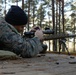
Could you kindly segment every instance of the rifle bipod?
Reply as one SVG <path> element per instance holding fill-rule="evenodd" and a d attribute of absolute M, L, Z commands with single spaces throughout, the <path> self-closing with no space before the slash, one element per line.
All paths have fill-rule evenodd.
<path fill-rule="evenodd" d="M 66 40 L 67 41 L 64 37 L 64 39 L 59 39 L 59 55 L 61 53 L 60 50 L 63 49 L 67 50 L 69 56 L 70 54 L 68 48 L 66 44 Z"/>

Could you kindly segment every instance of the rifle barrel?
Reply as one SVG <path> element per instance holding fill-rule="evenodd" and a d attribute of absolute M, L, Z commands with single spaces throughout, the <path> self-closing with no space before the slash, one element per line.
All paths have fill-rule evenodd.
<path fill-rule="evenodd" d="M 53 34 L 55 35 L 44 36 L 44 40 L 48 40 L 61 39 L 66 38 L 70 38 L 73 37 L 71 38 L 76 37 L 76 34 L 71 34 L 73 35 L 67 34 L 55 34 L 57 35 Z"/>

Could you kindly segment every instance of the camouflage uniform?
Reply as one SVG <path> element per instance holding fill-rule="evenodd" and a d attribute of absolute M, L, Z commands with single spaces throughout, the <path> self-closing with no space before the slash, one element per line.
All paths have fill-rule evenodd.
<path fill-rule="evenodd" d="M 0 18 L 0 49 L 5 50 L 11 51 L 22 57 L 31 57 L 35 56 L 40 52 L 43 50 L 42 46 L 38 38 L 36 37 L 34 37 L 30 39 L 26 39 L 21 36 L 13 26 L 5 22 L 3 18 Z"/>

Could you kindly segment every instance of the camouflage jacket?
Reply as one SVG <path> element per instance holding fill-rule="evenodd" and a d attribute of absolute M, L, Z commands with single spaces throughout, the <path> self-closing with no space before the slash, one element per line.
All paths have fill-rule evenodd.
<path fill-rule="evenodd" d="M 28 39 L 23 38 L 17 31 L 13 26 L 5 22 L 3 18 L 0 18 L 0 49 L 5 50 L 11 51 L 17 54 L 18 55 L 20 55 L 22 57 L 31 57 L 35 56 L 40 52 L 43 50 L 42 46 L 39 39 L 36 37 L 35 37 Z"/>

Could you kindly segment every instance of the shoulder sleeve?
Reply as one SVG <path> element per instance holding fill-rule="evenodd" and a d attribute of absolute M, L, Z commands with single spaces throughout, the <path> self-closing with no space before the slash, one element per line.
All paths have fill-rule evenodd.
<path fill-rule="evenodd" d="M 41 51 L 42 51 L 42 46 L 38 38 L 36 37 L 32 38 L 27 40 L 22 37 L 18 34 L 13 31 L 12 30 L 12 29 L 8 27 L 9 26 L 4 23 L 3 22 L 0 26 L 0 43 L 1 41 L 4 45 L 5 48 L 6 46 L 5 50 L 8 50 L 13 52 L 17 54 L 17 55 L 21 55 L 23 57 L 32 57 L 36 55 Z"/>
<path fill-rule="evenodd" d="M 22 54 L 20 55 L 23 57 L 31 57 L 35 56 L 43 50 L 42 45 L 40 42 L 40 40 L 36 37 L 29 39 L 26 40 L 27 45 L 26 43 L 26 50 L 23 50 Z M 27 52 L 27 53 L 26 54 L 26 52 Z"/>

